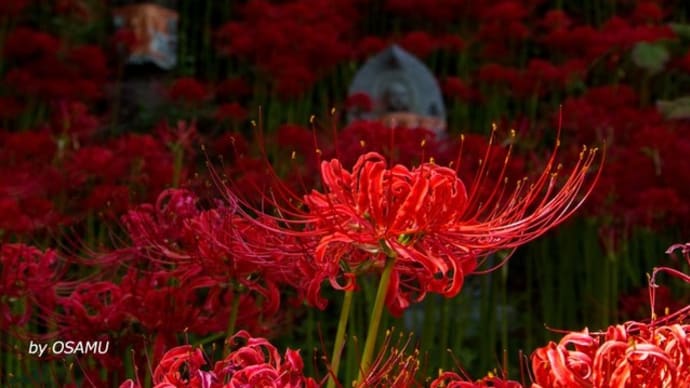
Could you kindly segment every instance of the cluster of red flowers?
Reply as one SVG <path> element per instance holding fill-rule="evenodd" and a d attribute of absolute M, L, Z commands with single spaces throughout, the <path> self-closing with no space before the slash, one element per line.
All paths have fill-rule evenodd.
<path fill-rule="evenodd" d="M 300 354 L 289 349 L 282 358 L 271 344 L 241 331 L 230 342 L 246 342 L 208 372 L 202 352 L 189 347 L 175 348 L 180 332 L 202 337 L 229 331 L 228 324 L 262 335 L 272 335 L 284 318 L 285 299 L 325 308 L 324 283 L 338 290 L 355 290 L 362 275 L 381 272 L 388 262 L 394 262 L 385 304 L 396 315 L 432 293 L 451 298 L 460 292 L 466 275 L 480 271 L 483 258 L 501 249 L 512 249 L 539 236 L 571 215 L 597 178 L 601 182 L 588 207 L 591 215 L 612 215 L 611 226 L 624 231 L 636 226 L 690 230 L 690 175 L 683 156 L 690 152 L 690 124 L 663 117 L 654 104 L 663 83 L 632 54 L 643 43 L 660 51 L 664 68 L 674 77 L 687 77 L 689 57 L 676 33 L 667 24 L 669 5 L 653 1 L 627 1 L 601 23 L 588 23 L 570 8 L 553 10 L 537 1 L 492 0 L 479 2 L 440 0 L 433 7 L 419 0 L 388 0 L 377 5 L 377 10 L 393 13 L 400 23 L 393 34 L 357 1 L 250 1 L 237 6 L 232 19 L 216 30 L 216 49 L 239 69 L 233 77 L 212 85 L 199 74 L 173 79 L 166 94 L 176 115 L 194 115 L 199 121 L 159 122 L 150 134 L 106 133 L 116 113 L 104 104 L 109 82 L 118 76 L 101 45 L 83 44 L 66 32 L 25 25 L 22 12 L 33 6 L 86 20 L 93 15 L 77 1 L 13 1 L 0 4 L 1 65 L 0 77 L 0 247 L 0 328 L 13 334 L 35 329 L 46 337 L 76 340 L 110 338 L 113 352 L 81 367 L 91 380 L 100 382 L 100 368 L 122 375 L 125 349 L 152 347 L 158 385 L 240 386 L 247 385 L 315 386 L 316 382 L 303 376 Z M 565 175 L 553 152 L 546 161 L 513 148 L 511 135 L 501 147 L 494 132 L 488 145 L 484 135 L 438 137 L 424 128 L 390 128 L 378 122 L 354 122 L 328 142 L 323 130 L 286 124 L 250 140 L 238 133 L 251 105 L 268 96 L 297 101 L 322 80 L 337 87 L 349 70 L 393 41 L 434 65 L 454 112 L 470 111 L 504 121 L 525 105 L 538 117 L 537 101 L 564 101 L 563 136 L 556 135 L 557 148 L 571 149 L 606 138 L 609 164 L 605 170 L 591 171 L 597 162 L 594 150 L 582 151 Z M 576 332 L 537 351 L 531 360 L 536 385 L 553 386 L 649 384 L 688 384 L 688 325 L 671 319 L 613 326 L 605 333 Z M 106 242 L 107 222 L 121 222 L 118 248 L 80 258 L 20 242 L 51 236 L 46 229 L 68 226 L 92 247 Z M 376 361 L 361 385 L 412 385 L 419 360 L 396 351 Z M 192 181 L 199 141 L 214 146 L 210 154 L 225 154 L 224 166 L 210 174 L 217 185 L 226 188 L 224 201 L 208 200 L 205 176 Z M 518 384 L 492 375 L 475 382 L 448 371 L 432 382 L 436 387 L 513 386 Z M 555 135 L 533 131 L 548 124 L 516 117 L 526 123 L 519 132 L 535 142 L 533 152 Z M 343 102 L 348 110 L 370 111 L 372 99 L 360 93 Z M 656 301 L 685 313 L 662 288 L 655 288 Z M 344 90 L 324 92 L 324 104 L 346 99 Z M 228 124 L 235 133 L 204 137 Z M 543 172 L 521 180 L 528 165 Z M 266 161 L 290 160 L 292 164 L 271 168 Z M 408 26 L 421 20 L 426 28 L 409 31 Z M 146 362 L 143 352 L 134 355 L 138 366 Z"/>
<path fill-rule="evenodd" d="M 95 100 L 103 97 L 103 87 L 109 74 L 106 57 L 99 45 L 81 45 L 74 47 L 64 47 L 64 43 L 56 37 L 45 32 L 25 27 L 17 27 L 4 41 L 3 56 L 9 67 L 3 78 L 4 85 L 12 95 L 19 106 L 24 106 L 32 100 L 37 98 L 46 100 L 63 99 L 84 101 Z"/>
<path fill-rule="evenodd" d="M 0 278 L 0 292 L 2 303 L 0 310 L 0 327 L 4 331 L 9 331 L 15 327 L 20 327 L 26 324 L 39 312 L 49 310 L 55 302 L 54 288 L 59 281 L 58 270 L 59 261 L 56 252 L 51 250 L 43 252 L 36 248 L 22 244 L 5 244 L 0 247 Z"/>
<path fill-rule="evenodd" d="M 537 237 L 570 215 L 581 203 L 578 196 L 591 190 L 587 174 L 596 162 L 596 150 L 584 151 L 561 187 L 556 188 L 559 168 L 555 164 L 555 151 L 541 173 L 532 184 L 525 178 L 516 182 L 512 194 L 504 179 L 511 151 L 500 162 L 498 176 L 488 181 L 494 185 L 486 188 L 492 157 L 493 135 L 471 187 L 458 178 L 458 171 L 466 167 L 459 156 L 453 167 L 443 167 L 431 161 L 410 169 L 400 164 L 389 167 L 386 159 L 374 151 L 358 157 L 350 173 L 339 159 L 321 162 L 322 192 L 314 190 L 301 197 L 279 182 L 269 187 L 270 195 L 261 194 L 261 208 L 244 198 L 236 183 L 231 183 L 226 193 L 229 202 L 238 205 L 237 211 L 244 223 L 256 225 L 262 240 L 255 242 L 257 234 L 242 237 L 256 255 L 273 257 L 277 254 L 294 258 L 303 272 L 310 274 L 305 281 L 308 299 L 313 305 L 325 307 L 326 302 L 320 294 L 322 281 L 328 280 L 333 288 L 343 290 L 356 289 L 356 277 L 362 273 L 381 270 L 387 260 L 395 260 L 386 303 L 391 312 L 399 315 L 412 303 L 421 301 L 430 292 L 452 297 L 460 291 L 465 276 L 476 271 L 479 259 L 502 249 L 512 249 Z M 282 243 L 278 245 L 266 245 L 266 235 Z M 274 205 L 269 211 L 264 210 L 266 204 Z"/>
<path fill-rule="evenodd" d="M 656 277 L 661 273 L 667 273 L 686 282 L 690 282 L 690 276 L 676 269 L 665 267 L 655 267 L 649 279 L 649 303 L 651 307 L 651 320 L 644 322 L 629 321 L 623 324 L 609 326 L 605 332 L 593 333 L 586 329 L 579 332 L 569 332 L 557 343 L 552 341 L 532 353 L 532 371 L 534 379 L 533 387 L 621 387 L 636 386 L 677 387 L 690 385 L 690 326 L 686 322 L 690 305 L 682 306 L 670 311 L 669 306 L 665 306 L 665 316 L 656 315 L 655 308 L 660 301 L 659 290 L 664 297 L 667 292 L 656 283 Z M 680 249 L 686 263 L 690 263 L 690 244 L 675 244 L 666 251 L 671 254 Z"/>
<path fill-rule="evenodd" d="M 653 107 L 641 109 L 638 95 L 631 87 L 621 85 L 591 88 L 582 97 L 566 99 L 564 109 L 578 114 L 568 116 L 564 123 L 564 131 L 571 131 L 582 141 L 599 137 L 607 138 L 612 144 L 608 167 L 603 173 L 600 190 L 596 192 L 589 206 L 592 212 L 616 215 L 615 219 L 620 229 L 629 229 L 635 226 L 663 228 L 673 224 L 687 231 L 690 208 L 684 201 L 690 194 L 690 188 L 686 183 L 690 178 L 684 162 L 676 156 L 690 151 L 690 127 L 686 121 L 668 122 Z"/>
<path fill-rule="evenodd" d="M 567 334 L 557 344 L 553 342 L 535 351 L 532 357 L 532 367 L 534 374 L 536 387 L 616 387 L 635 386 L 676 387 L 690 385 L 690 347 L 688 339 L 690 332 L 690 326 L 682 324 L 663 325 L 631 323 L 609 327 L 605 333 L 593 334 L 586 330 Z"/>
<path fill-rule="evenodd" d="M 354 31 L 357 21 L 356 2 L 346 1 L 306 1 L 302 0 L 275 4 L 264 1 L 251 1 L 241 7 L 242 20 L 225 23 L 216 33 L 220 52 L 234 57 L 241 58 L 258 67 L 259 72 L 270 77 L 274 82 L 272 89 L 276 94 L 285 97 L 296 97 L 313 86 L 318 79 L 349 56 L 349 47 L 343 40 Z"/>
<path fill-rule="evenodd" d="M 206 371 L 201 368 L 208 363 L 201 349 L 186 345 L 173 348 L 164 354 L 153 374 L 153 383 L 156 388 L 173 388 L 177 387 L 200 388 L 277 387 L 290 388 L 314 388 L 318 386 L 314 379 L 303 376 L 303 362 L 298 350 L 287 349 L 283 358 L 273 345 L 264 338 L 255 338 L 245 331 L 240 331 L 228 340 L 233 349 L 224 359 L 216 362 L 212 370 Z M 141 384 L 132 380 L 120 384 L 120 388 L 141 388 Z"/>
<path fill-rule="evenodd" d="M 122 214 L 133 204 L 155 198 L 173 180 L 173 156 L 166 144 L 150 135 L 131 134 L 104 142 L 92 134 L 82 137 L 82 141 L 66 141 L 64 137 L 52 133 L 48 128 L 37 131 L 13 132 L 0 130 L 0 139 L 5 145 L 0 151 L 0 234 L 4 233 L 6 238 L 13 234 L 27 234 L 44 228 L 70 224 L 90 214 L 112 219 Z M 89 129 L 84 126 L 78 126 L 80 130 Z M 80 116 L 86 119 L 90 116 Z"/>

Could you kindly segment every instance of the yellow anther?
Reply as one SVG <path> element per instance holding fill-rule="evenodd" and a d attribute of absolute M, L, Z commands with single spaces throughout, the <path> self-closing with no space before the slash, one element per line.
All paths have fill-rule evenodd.
<path fill-rule="evenodd" d="M 310 124 L 314 124 L 316 117 L 315 115 L 311 115 L 309 119 Z"/>
<path fill-rule="evenodd" d="M 296 159 L 296 151 L 293 150 L 291 155 L 291 159 L 294 159 L 292 160 Z"/>
<path fill-rule="evenodd" d="M 366 142 L 364 140 L 360 140 L 359 143 L 362 148 L 364 148 L 366 146 Z"/>

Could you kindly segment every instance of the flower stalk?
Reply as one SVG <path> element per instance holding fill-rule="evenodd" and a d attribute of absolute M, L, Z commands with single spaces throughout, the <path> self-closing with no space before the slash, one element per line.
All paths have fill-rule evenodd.
<path fill-rule="evenodd" d="M 366 375 L 370 365 L 374 350 L 375 343 L 378 336 L 378 331 L 384 307 L 386 295 L 390 281 L 395 261 L 395 257 L 388 255 L 385 265 L 379 284 L 374 305 L 372 311 L 364 348 L 360 364 L 358 381 L 361 381 Z"/>
<path fill-rule="evenodd" d="M 331 377 L 328 382 L 327 388 L 335 388 L 340 363 L 342 355 L 343 346 L 345 341 L 345 333 L 350 313 L 354 292 L 355 291 L 349 290 L 345 292 L 345 293 L 335 339 L 335 342 L 331 359 Z"/>
<path fill-rule="evenodd" d="M 235 333 L 235 328 L 239 310 L 240 299 L 239 294 L 235 294 L 232 301 L 231 310 L 226 335 L 226 339 L 224 349 L 224 354 L 227 354 L 229 351 L 229 347 L 230 345 L 228 341 Z"/>

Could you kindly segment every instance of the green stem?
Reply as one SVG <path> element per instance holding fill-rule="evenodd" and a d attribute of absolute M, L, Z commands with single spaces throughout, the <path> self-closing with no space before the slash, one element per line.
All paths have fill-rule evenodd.
<path fill-rule="evenodd" d="M 238 315 L 239 310 L 240 294 L 234 294 L 233 297 L 227 331 L 226 332 L 226 337 L 224 349 L 224 355 L 228 354 L 230 344 L 228 340 L 230 337 L 234 335 L 235 331 L 235 327 Z"/>
<path fill-rule="evenodd" d="M 367 336 L 360 365 L 359 376 L 358 380 L 362 380 L 365 376 L 372 358 L 384 305 L 385 299 L 393 268 L 395 262 L 395 258 L 389 256 L 386 261 L 385 265 L 379 284 L 374 305 L 372 312 L 368 329 Z"/>
<path fill-rule="evenodd" d="M 335 388 L 335 385 L 338 373 L 339 366 L 341 359 L 344 341 L 345 341 L 345 333 L 350 313 L 354 291 L 346 291 L 345 294 L 338 325 L 335 342 L 331 359 L 331 367 L 332 375 L 327 384 L 327 388 Z"/>

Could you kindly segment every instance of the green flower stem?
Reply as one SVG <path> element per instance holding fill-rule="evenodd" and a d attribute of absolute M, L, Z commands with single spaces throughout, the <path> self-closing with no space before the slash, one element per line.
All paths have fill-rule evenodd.
<path fill-rule="evenodd" d="M 382 314 L 386 295 L 392 272 L 395 261 L 394 257 L 389 256 L 386 261 L 385 265 L 379 284 L 374 305 L 371 315 L 365 344 L 359 370 L 359 376 L 358 380 L 362 380 L 365 376 L 372 358 Z"/>
<path fill-rule="evenodd" d="M 235 334 L 235 328 L 239 310 L 240 295 L 236 293 L 233 296 L 230 315 L 226 335 L 224 350 L 223 354 L 224 356 L 228 354 L 230 345 L 228 339 Z"/>
<path fill-rule="evenodd" d="M 331 359 L 331 369 L 332 375 L 327 384 L 327 388 L 335 388 L 335 384 L 341 359 L 343 347 L 345 340 L 345 333 L 350 313 L 354 291 L 346 291 L 344 298 L 338 325 L 335 342 Z"/>

